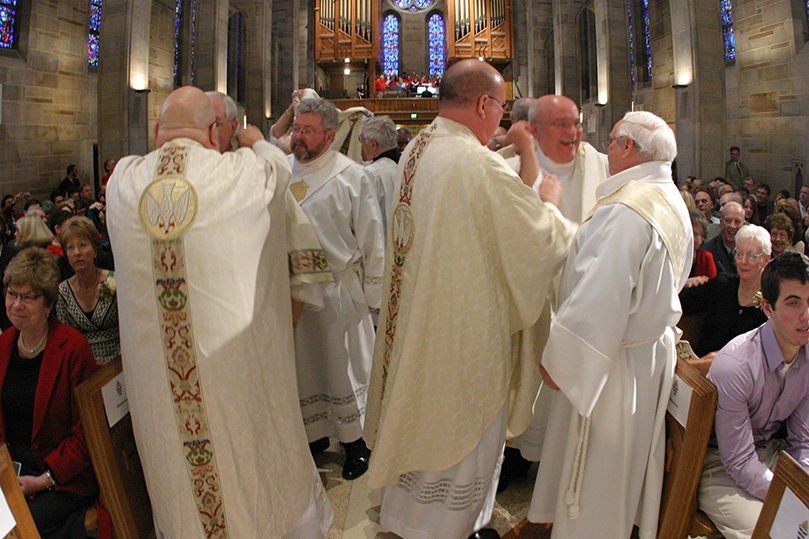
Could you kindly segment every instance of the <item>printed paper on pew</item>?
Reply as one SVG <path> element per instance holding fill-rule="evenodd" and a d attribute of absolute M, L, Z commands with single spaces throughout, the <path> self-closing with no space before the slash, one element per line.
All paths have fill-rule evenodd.
<path fill-rule="evenodd" d="M 13 516 L 6 500 L 5 495 L 0 498 L 0 537 L 4 537 L 10 533 L 12 529 L 16 526 L 16 522 Z"/>
<path fill-rule="evenodd" d="M 124 381 L 124 373 L 122 372 L 102 388 L 102 396 L 110 429 L 119 421 L 129 413 L 128 403 Z"/>
<path fill-rule="evenodd" d="M 801 537 L 806 537 L 809 532 L 809 510 L 788 487 L 786 487 L 779 507 L 770 530 L 770 535 L 771 539 L 795 539 Z"/>
<path fill-rule="evenodd" d="M 675 374 L 667 410 L 685 429 L 691 400 L 693 392 L 692 387 L 682 380 L 679 376 Z"/>

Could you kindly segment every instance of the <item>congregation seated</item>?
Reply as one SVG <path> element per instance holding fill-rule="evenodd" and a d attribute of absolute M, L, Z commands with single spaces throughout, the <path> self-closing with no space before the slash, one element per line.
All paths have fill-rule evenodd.
<path fill-rule="evenodd" d="M 9 264 L 3 279 L 5 290 L 5 308 L 13 326 L 0 336 L 0 385 L 2 392 L 0 403 L 0 443 L 6 443 L 13 459 L 21 464 L 18 480 L 36 525 L 42 538 L 85 539 L 84 512 L 96 499 L 98 488 L 83 433 L 77 404 L 73 396 L 75 387 L 90 376 L 97 368 L 90 347 L 78 331 L 61 323 L 52 312 L 58 295 L 59 271 L 52 255 L 43 249 L 32 247 L 20 252 Z"/>
<path fill-rule="evenodd" d="M 746 222 L 750 224 L 761 225 L 761 221 L 759 217 L 758 211 L 758 207 L 756 202 L 756 198 L 752 195 L 746 195 L 744 198 L 744 202 L 745 218 Z"/>
<path fill-rule="evenodd" d="M 803 241 L 804 231 L 803 218 L 797 206 L 793 203 L 794 199 L 777 201 L 775 209 L 775 213 L 780 213 L 786 215 L 791 221 L 793 228 L 793 233 L 790 239 L 790 245 L 786 248 L 788 250 L 805 253 L 805 245 Z"/>
<path fill-rule="evenodd" d="M 791 241 L 794 235 L 794 228 L 792 222 L 788 216 L 782 213 L 773 213 L 766 218 L 764 226 L 770 234 L 772 247 L 772 257 L 774 258 L 788 250 L 793 250 Z"/>
<path fill-rule="evenodd" d="M 109 362 L 120 355 L 120 349 L 115 272 L 97 267 L 95 261 L 101 249 L 100 235 L 91 221 L 84 217 L 72 217 L 63 224 L 60 231 L 60 241 L 63 247 L 68 261 L 75 274 L 60 283 L 56 314 L 60 321 L 78 330 L 87 340 L 99 365 Z"/>
<path fill-rule="evenodd" d="M 809 260 L 802 254 L 788 252 L 772 260 L 762 274 L 762 307 L 769 320 L 759 327 L 735 338 L 715 356 L 708 375 L 717 388 L 718 396 L 715 418 L 715 432 L 706 454 L 698 495 L 699 508 L 707 514 L 726 539 L 747 539 L 751 537 L 773 476 L 773 470 L 780 451 L 784 449 L 805 468 L 809 468 L 809 367 L 807 353 L 809 334 L 806 330 L 806 314 L 809 309 Z"/>
<path fill-rule="evenodd" d="M 701 212 L 694 210 L 690 210 L 690 214 L 694 240 L 694 256 L 690 275 L 686 287 L 693 286 L 697 282 L 694 277 L 707 277 L 707 279 L 712 279 L 717 276 L 717 271 L 712 254 L 702 248 L 705 236 L 707 235 L 708 224 Z"/>
<path fill-rule="evenodd" d="M 43 248 L 47 248 L 51 243 L 53 239 L 53 235 L 41 218 L 34 216 L 26 216 L 18 220 L 16 224 L 17 230 L 15 237 L 15 244 L 18 249 L 22 249 L 34 246 Z"/>
<path fill-rule="evenodd" d="M 767 320 L 761 309 L 761 274 L 770 259 L 770 235 L 761 227 L 754 225 L 744 225 L 736 235 L 736 245 L 735 258 L 738 274 L 723 273 L 703 284 L 685 289 L 679 294 L 684 315 L 707 313 L 699 339 L 694 349 L 698 356 L 703 357 L 716 352 L 736 336 L 756 328 Z"/>
<path fill-rule="evenodd" d="M 711 253 L 713 256 L 718 273 L 736 273 L 736 265 L 733 256 L 733 250 L 735 246 L 735 235 L 744 223 L 744 211 L 741 205 L 735 202 L 728 202 L 722 210 L 720 224 L 720 230 L 719 234 L 712 238 L 707 238 L 703 245 L 703 249 Z"/>

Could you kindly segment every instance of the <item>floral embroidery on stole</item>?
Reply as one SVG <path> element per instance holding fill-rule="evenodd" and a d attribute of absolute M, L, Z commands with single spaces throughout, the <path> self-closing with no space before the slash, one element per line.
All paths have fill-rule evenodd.
<path fill-rule="evenodd" d="M 189 152 L 187 147 L 168 143 L 161 148 L 153 182 L 147 188 L 140 199 L 139 210 L 142 224 L 152 237 L 151 242 L 155 288 L 161 336 L 171 398 L 192 494 L 195 501 L 205 536 L 210 539 L 227 539 L 228 534 L 224 503 L 213 445 L 210 435 L 201 380 L 197 366 L 196 345 L 191 317 L 183 234 L 193 222 L 196 215 L 198 198 L 192 185 L 186 180 Z"/>
<path fill-rule="evenodd" d="M 392 215 L 391 228 L 392 263 L 387 308 L 387 316 L 384 322 L 384 352 L 382 368 L 382 386 L 380 394 L 380 402 L 384 399 L 385 390 L 398 317 L 404 267 L 406 255 L 412 246 L 414 238 L 415 226 L 414 219 L 410 206 L 414 186 L 413 182 L 418 164 L 437 127 L 435 122 L 419 134 L 415 140 L 413 149 L 408 156 L 403 172 L 403 177 L 400 187 L 400 199 Z"/>

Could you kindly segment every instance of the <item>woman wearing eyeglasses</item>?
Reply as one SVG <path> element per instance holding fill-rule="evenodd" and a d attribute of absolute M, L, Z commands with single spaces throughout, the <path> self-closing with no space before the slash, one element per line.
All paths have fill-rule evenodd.
<path fill-rule="evenodd" d="M 6 443 L 13 459 L 21 465 L 18 479 L 36 525 L 43 539 L 51 537 L 85 539 L 84 512 L 97 496 L 98 488 L 83 434 L 77 404 L 73 396 L 75 387 L 90 376 L 97 368 L 89 345 L 78 331 L 60 322 L 51 312 L 58 296 L 60 273 L 53 256 L 45 249 L 33 247 L 22 251 L 9 263 L 3 279 L 6 311 L 13 326 L 0 336 L 0 443 Z"/>
<path fill-rule="evenodd" d="M 740 228 L 735 236 L 735 261 L 737 274 L 720 274 L 704 284 L 683 290 L 680 294 L 680 298 L 684 315 L 707 313 L 699 339 L 693 349 L 698 356 L 710 358 L 736 336 L 756 328 L 768 319 L 761 309 L 761 275 L 770 258 L 771 249 L 770 235 L 764 228 L 756 225 L 745 225 Z"/>

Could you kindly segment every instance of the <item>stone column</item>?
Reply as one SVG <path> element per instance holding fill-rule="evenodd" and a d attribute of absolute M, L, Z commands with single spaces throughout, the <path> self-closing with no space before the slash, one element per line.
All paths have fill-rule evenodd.
<path fill-rule="evenodd" d="M 197 0 L 195 67 L 194 85 L 204 90 L 214 90 L 227 93 L 227 46 L 228 12 L 229 4 L 228 0 Z"/>
<path fill-rule="evenodd" d="M 117 155 L 144 154 L 148 152 L 148 125 L 146 112 L 148 95 L 151 2 L 144 0 L 106 0 L 103 9 L 103 22 L 101 26 L 101 44 L 99 54 L 98 127 L 99 155 Z"/>
<path fill-rule="evenodd" d="M 245 19 L 246 53 L 246 87 L 245 106 L 248 122 L 257 126 L 267 134 L 271 125 L 268 121 L 273 115 L 272 101 L 274 97 L 272 78 L 273 38 L 272 34 L 273 24 L 273 0 L 258 0 L 243 11 Z"/>
<path fill-rule="evenodd" d="M 273 51 L 272 64 L 273 75 L 272 80 L 272 87 L 276 90 L 271 98 L 271 117 L 276 118 L 289 106 L 291 93 L 299 87 L 298 79 L 299 73 L 297 23 L 299 7 L 299 0 L 273 0 L 271 14 L 273 42 L 272 47 Z"/>
<path fill-rule="evenodd" d="M 631 110 L 632 92 L 627 13 L 625 0 L 594 0 L 594 8 L 596 24 L 597 54 L 597 74 L 598 90 L 596 96 L 596 103 L 599 107 L 598 112 L 598 127 L 596 141 L 606 139 L 615 123 L 622 118 L 626 111 Z"/>
<path fill-rule="evenodd" d="M 710 181 L 714 176 L 724 176 L 725 70 L 722 37 L 719 23 L 719 1 L 704 2 L 693 0 L 670 0 L 674 65 L 674 85 L 676 93 L 676 128 L 678 144 L 677 168 L 680 179 L 692 174 Z"/>
<path fill-rule="evenodd" d="M 580 95 L 578 65 L 578 27 L 576 23 L 576 16 L 581 6 L 582 2 L 578 0 L 553 0 L 552 5 L 554 32 L 555 71 L 555 93 L 571 97 L 577 102 Z"/>

